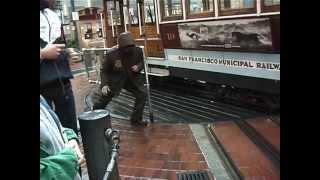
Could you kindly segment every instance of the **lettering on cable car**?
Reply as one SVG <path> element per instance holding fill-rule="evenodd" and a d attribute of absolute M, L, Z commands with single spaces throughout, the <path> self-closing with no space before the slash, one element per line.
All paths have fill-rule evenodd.
<path fill-rule="evenodd" d="M 167 34 L 167 39 L 171 41 L 171 40 L 175 40 L 176 39 L 176 35 L 173 33 L 167 33 L 166 36 Z"/>
<path fill-rule="evenodd" d="M 269 70 L 280 71 L 280 63 L 265 62 L 261 62 L 246 60 L 229 59 L 221 58 L 202 57 L 188 56 L 184 56 L 180 55 L 175 58 L 172 58 L 172 56 L 170 56 L 170 59 L 176 61 L 181 61 L 195 63 L 202 63 L 215 65 L 219 65 L 232 67 L 249 68 L 264 69 Z"/>

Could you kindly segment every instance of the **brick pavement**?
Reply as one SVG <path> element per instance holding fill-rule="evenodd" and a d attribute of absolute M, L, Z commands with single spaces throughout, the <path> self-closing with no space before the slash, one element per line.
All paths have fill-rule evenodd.
<path fill-rule="evenodd" d="M 120 130 L 121 134 L 120 152 L 119 159 L 119 171 L 122 179 L 137 179 L 142 178 L 149 179 L 153 178 L 166 179 L 176 179 L 176 173 L 191 170 L 209 170 L 207 163 L 193 136 L 192 132 L 187 124 L 174 124 L 156 123 L 150 126 L 144 128 L 131 126 L 129 121 L 112 118 L 112 127 Z M 86 75 L 77 75 L 72 81 L 76 104 L 77 114 L 83 111 L 84 107 L 84 97 L 94 85 L 88 83 Z M 83 174 L 86 180 L 87 176 L 86 166 L 81 167 L 84 172 Z"/>
<path fill-rule="evenodd" d="M 139 127 L 131 126 L 129 122 L 113 118 L 112 123 L 112 127 L 120 130 L 121 134 L 120 152 L 119 161 L 119 171 L 122 179 L 142 178 L 151 179 L 149 178 L 170 179 L 177 179 L 176 173 L 185 171 L 204 170 L 210 171 L 202 153 L 198 146 L 188 125 L 186 124 L 176 124 L 156 123 L 146 127 Z"/>

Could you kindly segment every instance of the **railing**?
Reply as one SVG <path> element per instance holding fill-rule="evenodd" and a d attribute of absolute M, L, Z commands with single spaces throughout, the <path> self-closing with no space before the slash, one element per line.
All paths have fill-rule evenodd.
<path fill-rule="evenodd" d="M 81 54 L 83 61 L 84 59 L 85 68 L 87 76 L 89 83 L 99 84 L 101 83 L 100 68 L 102 63 L 105 58 L 106 52 L 112 48 L 83 48 Z M 96 77 L 94 80 L 90 75 L 90 73 L 93 69 L 96 73 Z"/>
<path fill-rule="evenodd" d="M 83 48 L 81 54 L 81 58 L 83 61 L 85 65 L 85 69 L 87 76 L 88 82 L 90 83 L 97 84 L 101 84 L 100 67 L 102 63 L 104 59 L 105 61 L 105 56 L 108 50 L 110 50 L 113 48 Z M 167 76 L 170 74 L 166 72 L 157 72 L 153 73 L 151 68 L 147 65 L 149 64 L 147 59 L 150 59 L 145 57 L 146 68 L 148 72 L 148 75 L 157 76 Z M 94 79 L 90 74 L 93 70 L 96 74 L 96 76 Z M 144 46 L 140 46 L 138 47 L 142 48 L 143 52 L 145 51 Z M 141 73 L 145 73 L 143 70 Z M 155 59 L 157 58 L 153 58 L 151 59 Z"/>

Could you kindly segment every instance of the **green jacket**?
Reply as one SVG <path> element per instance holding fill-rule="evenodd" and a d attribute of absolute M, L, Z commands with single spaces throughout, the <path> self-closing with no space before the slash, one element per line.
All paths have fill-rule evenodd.
<path fill-rule="evenodd" d="M 40 180 L 75 180 L 78 175 L 79 166 L 78 162 L 78 158 L 73 149 L 64 146 L 64 143 L 72 139 L 77 139 L 77 136 L 72 129 L 67 128 L 63 128 L 59 123 L 54 123 L 57 117 L 44 100 L 40 96 Z M 62 131 L 62 134 L 58 133 Z M 54 142 L 53 140 L 58 140 Z M 56 128 L 59 127 L 60 129 Z"/>
<path fill-rule="evenodd" d="M 77 157 L 72 149 L 68 148 L 63 149 L 62 151 L 55 155 L 49 156 L 50 155 L 45 156 L 45 150 L 40 148 L 40 154 L 42 154 L 42 157 L 40 157 L 40 179 L 43 180 L 74 180 L 75 177 L 78 171 L 78 167 Z"/>

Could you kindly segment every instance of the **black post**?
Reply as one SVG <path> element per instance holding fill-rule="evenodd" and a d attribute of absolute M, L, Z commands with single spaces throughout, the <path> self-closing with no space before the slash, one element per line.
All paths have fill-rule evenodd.
<path fill-rule="evenodd" d="M 102 180 L 107 168 L 107 166 L 110 160 L 112 147 L 107 141 L 105 137 L 105 131 L 109 128 L 111 128 L 111 122 L 110 115 L 109 111 L 105 110 L 95 110 L 81 113 L 78 118 L 80 125 L 80 129 L 85 155 L 88 170 L 89 178 L 91 180 Z M 119 175 L 115 174 L 112 179 L 119 179 Z"/>

